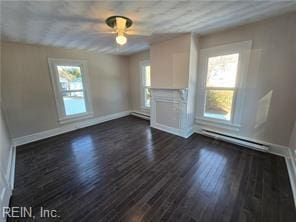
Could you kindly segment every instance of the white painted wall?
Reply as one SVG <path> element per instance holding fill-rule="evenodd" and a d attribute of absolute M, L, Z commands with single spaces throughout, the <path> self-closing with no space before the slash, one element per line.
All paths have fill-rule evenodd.
<path fill-rule="evenodd" d="M 168 89 L 173 88 L 188 88 L 189 70 L 190 56 L 191 38 L 191 34 L 185 34 L 176 38 L 158 43 L 152 44 L 150 48 L 151 77 L 151 88 L 166 88 Z"/>
<path fill-rule="evenodd" d="M 296 52 L 296 13 L 293 13 L 250 24 L 224 31 L 199 37 L 199 45 L 201 49 L 204 49 L 237 42 L 252 40 L 252 47 L 248 73 L 246 77 L 245 86 L 245 96 L 244 110 L 240 130 L 237 134 L 240 136 L 286 146 L 288 146 L 291 133 L 296 115 L 296 68 L 295 64 Z M 259 113 L 262 108 L 266 97 L 272 93 L 268 114 L 264 121 L 258 121 Z"/>
<path fill-rule="evenodd" d="M 198 66 L 199 46 L 199 40 L 197 37 L 196 39 L 194 35 L 191 35 L 190 42 L 189 66 L 188 83 L 188 87 L 187 85 L 188 90 L 187 107 L 187 123 L 189 128 L 193 127 L 195 116 L 196 92 L 197 78 Z"/>
<path fill-rule="evenodd" d="M 290 141 L 290 147 L 294 153 L 295 159 L 296 157 L 296 120 L 294 126 L 291 136 Z"/>
<path fill-rule="evenodd" d="M 7 173 L 9 170 L 10 148 L 11 150 L 11 141 L 6 124 L 4 118 L 3 113 L 1 108 L 0 110 L 0 169 L 3 174 L 5 177 L 8 176 Z"/>

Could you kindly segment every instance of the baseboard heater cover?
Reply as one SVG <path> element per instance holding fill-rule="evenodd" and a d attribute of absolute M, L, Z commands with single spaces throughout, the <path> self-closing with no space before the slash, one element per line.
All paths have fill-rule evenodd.
<path fill-rule="evenodd" d="M 141 118 L 148 120 L 150 120 L 150 116 L 148 114 L 136 112 L 131 112 L 131 115 Z"/>
<path fill-rule="evenodd" d="M 266 152 L 269 151 L 269 146 L 265 144 L 256 142 L 249 140 L 233 136 L 217 132 L 209 130 L 202 130 L 202 134 L 205 135 L 221 140 L 239 145 L 250 148 L 254 148 L 254 149 Z"/>

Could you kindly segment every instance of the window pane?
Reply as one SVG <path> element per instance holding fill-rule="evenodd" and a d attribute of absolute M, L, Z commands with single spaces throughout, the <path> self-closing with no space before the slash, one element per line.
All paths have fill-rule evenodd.
<path fill-rule="evenodd" d="M 65 113 L 67 116 L 76 114 L 85 113 L 86 111 L 85 101 L 84 97 L 84 93 L 82 91 L 80 92 L 64 92 L 63 95 L 63 100 L 65 109 Z"/>
<path fill-rule="evenodd" d="M 69 90 L 79 90 L 83 89 L 82 78 L 81 71 L 79 66 L 57 66 L 59 76 L 59 80 L 61 88 L 66 91 Z"/>
<path fill-rule="evenodd" d="M 208 66 L 207 83 L 207 87 L 235 87 L 236 77 L 238 64 L 239 54 L 230 54 L 232 55 L 227 55 L 214 57 L 210 57 L 208 60 Z"/>
<path fill-rule="evenodd" d="M 224 120 L 230 120 L 231 118 L 232 107 L 233 99 L 233 94 L 234 94 L 233 90 L 207 90 L 206 95 L 206 100 L 205 111 L 204 116 L 207 117 L 219 119 Z"/>
<path fill-rule="evenodd" d="M 150 87 L 151 86 L 150 71 L 150 66 L 145 66 L 145 85 L 146 87 Z"/>
<path fill-rule="evenodd" d="M 150 107 L 151 99 L 151 90 L 149 88 L 145 88 L 145 107 Z"/>

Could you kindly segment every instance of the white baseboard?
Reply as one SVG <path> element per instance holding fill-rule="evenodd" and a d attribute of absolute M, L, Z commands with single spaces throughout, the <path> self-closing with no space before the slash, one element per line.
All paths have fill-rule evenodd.
<path fill-rule="evenodd" d="M 15 170 L 16 153 L 16 147 L 13 145 L 11 145 L 10 152 L 8 167 L 7 173 L 6 174 L 6 178 L 9 184 L 11 189 L 13 190 L 14 186 Z"/>
<path fill-rule="evenodd" d="M 0 208 L 2 211 L 2 207 L 8 207 L 14 185 L 15 167 L 16 150 L 14 146 L 11 145 L 7 169 L 4 176 L 4 172 L 1 171 L 0 174 L 0 182 L 1 186 L 0 193 Z M 0 216 L 0 221 L 5 221 L 1 214 Z"/>
<path fill-rule="evenodd" d="M 67 124 L 60 127 L 40 132 L 29 135 L 24 136 L 22 137 L 14 138 L 13 141 L 14 146 L 18 146 L 22 145 L 36 141 L 54 136 L 68 132 L 82 128 L 94 125 L 108 121 L 130 115 L 130 111 L 123 111 L 125 112 L 121 112 L 108 115 L 94 118 L 78 122 Z"/>
<path fill-rule="evenodd" d="M 290 182 L 293 194 L 295 206 L 296 208 L 296 153 L 293 152 L 292 149 L 289 149 L 289 157 L 287 157 L 285 158 L 288 171 L 290 180 Z"/>
<path fill-rule="evenodd" d="M 276 155 L 281 156 L 287 158 L 285 157 L 289 156 L 289 148 L 290 147 L 277 144 L 269 143 L 266 142 L 267 145 L 268 143 L 270 147 L 269 152 Z"/>
<path fill-rule="evenodd" d="M 189 128 L 184 134 L 184 138 L 188 138 L 192 135 L 194 134 L 193 127 Z"/>
<path fill-rule="evenodd" d="M 152 124 L 151 123 L 151 127 L 159 130 L 164 131 L 168 133 L 170 133 L 184 138 L 188 138 L 189 137 L 194 133 L 192 129 L 187 130 L 186 132 L 181 130 L 182 129 L 179 129 L 175 128 L 160 124 L 156 123 Z"/>
<path fill-rule="evenodd" d="M 137 111 L 132 111 L 130 114 L 137 117 L 148 120 L 150 120 L 150 115 L 146 113 Z"/>
<path fill-rule="evenodd" d="M 1 212 L 0 217 L 0 221 L 6 221 L 5 218 L 2 217 L 2 211 L 3 207 L 8 207 L 9 205 L 10 198 L 12 194 L 12 190 L 7 186 L 8 187 L 3 187 L 0 191 L 0 206 Z"/>

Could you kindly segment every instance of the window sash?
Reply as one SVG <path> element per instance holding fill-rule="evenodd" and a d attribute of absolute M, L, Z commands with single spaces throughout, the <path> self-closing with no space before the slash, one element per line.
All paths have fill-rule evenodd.
<path fill-rule="evenodd" d="M 84 89 L 81 89 L 77 90 L 64 90 L 60 91 L 61 93 L 68 92 L 86 92 L 86 90 Z"/>
<path fill-rule="evenodd" d="M 235 90 L 238 88 L 236 87 L 207 87 L 204 89 L 209 90 Z"/>
<path fill-rule="evenodd" d="M 80 67 L 81 77 L 82 89 L 72 90 L 64 90 L 61 86 L 59 78 L 59 73 L 57 67 L 60 66 L 56 64 L 55 66 L 56 70 L 56 76 L 59 86 L 59 88 L 60 100 L 63 108 L 62 109 L 65 117 L 68 118 L 85 115 L 89 113 L 88 101 L 87 100 L 86 95 L 87 97 L 87 92 L 85 89 L 85 85 L 83 68 L 81 65 L 75 67 Z M 76 114 L 67 115 L 66 110 L 66 105 L 63 98 L 64 98 L 65 95 L 64 94 L 68 93 L 72 93 L 73 92 L 82 92 L 83 94 L 83 95 L 82 99 L 84 100 L 85 108 L 86 109 L 85 112 L 76 113 Z M 72 65 L 67 65 L 70 66 Z"/>
<path fill-rule="evenodd" d="M 143 110 L 148 109 L 146 110 L 150 109 L 151 105 L 151 98 L 150 101 L 150 106 L 148 106 L 146 105 L 147 101 L 147 95 L 146 90 L 151 88 L 151 87 L 146 85 L 146 67 L 149 66 L 150 66 L 149 60 L 145 60 L 140 62 L 140 83 L 139 83 L 141 90 L 140 88 L 141 98 L 141 107 Z M 151 77 L 151 72 L 150 74 L 150 79 Z"/>
<path fill-rule="evenodd" d="M 93 114 L 89 89 L 89 83 L 87 73 L 87 66 L 86 61 L 79 60 L 57 59 L 49 58 L 48 60 L 49 64 L 50 72 L 52 79 L 52 83 L 54 91 L 56 102 L 59 122 L 64 123 L 72 121 L 89 117 Z M 82 89 L 68 90 L 63 89 L 60 82 L 59 77 L 58 66 L 71 66 L 80 67 L 81 77 Z M 86 112 L 83 112 L 71 115 L 66 115 L 65 105 L 63 98 L 65 93 L 70 93 L 73 92 L 83 92 L 83 98 Z"/>
<path fill-rule="evenodd" d="M 205 90 L 204 98 L 204 102 L 203 117 L 209 119 L 211 119 L 219 121 L 229 122 L 233 122 L 234 115 L 235 111 L 235 107 L 237 96 L 237 88 L 235 87 L 206 87 Z M 206 116 L 206 111 L 207 99 L 208 91 L 211 91 L 209 90 L 224 91 L 231 91 L 233 92 L 231 108 L 231 113 L 230 118 L 229 120 L 211 117 Z"/>
<path fill-rule="evenodd" d="M 58 88 L 60 92 L 65 91 L 62 87 L 62 85 L 60 81 L 60 75 L 58 70 L 58 66 L 71 67 L 79 67 L 80 69 L 81 77 L 82 89 L 76 89 L 79 90 L 84 90 L 85 88 L 85 83 L 86 85 L 85 81 L 86 83 L 84 76 L 85 76 L 84 72 L 84 68 L 83 65 L 79 64 L 80 65 L 76 64 L 66 64 L 68 65 L 62 64 L 54 64 L 55 67 L 56 79 L 58 86 Z"/>
<path fill-rule="evenodd" d="M 237 86 L 237 81 L 235 83 L 236 84 L 232 87 L 214 86 L 207 86 L 207 80 L 209 73 L 208 74 L 208 69 L 209 59 L 213 57 L 230 55 L 234 53 L 225 53 L 227 54 L 219 55 L 219 54 L 212 56 L 208 56 L 206 62 L 206 76 L 205 80 L 206 80 L 205 84 L 204 95 L 204 100 L 203 117 L 208 119 L 212 119 L 217 121 L 232 122 L 233 122 L 234 114 L 235 110 L 234 110 L 236 102 Z M 233 94 L 231 108 L 231 115 L 229 120 L 212 117 L 206 116 L 206 106 L 208 101 L 207 100 L 208 91 L 210 91 L 211 90 L 222 91 L 224 90 L 229 91 L 233 91 Z M 236 81 L 238 76 L 238 69 L 236 75 Z M 238 62 L 239 64 L 239 59 Z"/>
<path fill-rule="evenodd" d="M 205 128 L 213 130 L 224 130 L 224 129 L 236 132 L 240 130 L 242 117 L 244 110 L 243 106 L 245 101 L 245 84 L 247 72 L 248 72 L 250 56 L 252 47 L 252 41 L 244 41 L 242 42 L 232 43 L 213 47 L 209 48 L 201 49 L 200 53 L 199 62 L 199 74 L 197 81 L 197 93 L 196 114 L 195 119 L 197 124 L 200 124 L 200 128 Z M 225 55 L 234 54 L 236 53 L 240 54 L 239 55 L 238 64 L 236 76 L 235 87 L 232 89 L 234 93 L 233 97 L 232 106 L 232 114 L 231 121 L 213 118 L 208 118 L 204 116 L 204 108 L 206 101 L 206 94 L 208 89 L 217 89 L 216 86 L 214 88 L 210 87 L 207 87 L 208 61 L 209 57 L 221 56 Z M 227 90 L 227 89 L 221 87 L 221 90 Z"/>

